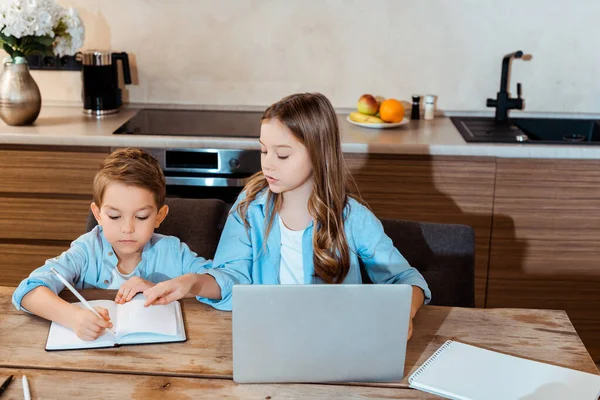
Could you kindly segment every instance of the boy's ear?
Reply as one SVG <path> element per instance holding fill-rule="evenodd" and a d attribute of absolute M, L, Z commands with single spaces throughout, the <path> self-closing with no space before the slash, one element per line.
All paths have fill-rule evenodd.
<path fill-rule="evenodd" d="M 169 211 L 169 209 L 168 205 L 164 204 L 158 211 L 157 216 L 155 224 L 155 229 L 158 228 L 163 221 L 166 217 Z"/>
<path fill-rule="evenodd" d="M 97 205 L 93 202 L 92 202 L 90 206 L 90 207 L 95 218 L 99 226 L 103 225 L 101 223 L 100 210 Z"/>

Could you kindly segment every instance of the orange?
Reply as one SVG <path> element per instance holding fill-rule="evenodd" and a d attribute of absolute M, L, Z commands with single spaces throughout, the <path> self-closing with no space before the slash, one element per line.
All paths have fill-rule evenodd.
<path fill-rule="evenodd" d="M 382 101 L 380 106 L 379 113 L 380 118 L 384 121 L 391 123 L 400 122 L 403 120 L 405 112 L 404 108 L 401 102 L 395 99 L 387 99 Z"/>

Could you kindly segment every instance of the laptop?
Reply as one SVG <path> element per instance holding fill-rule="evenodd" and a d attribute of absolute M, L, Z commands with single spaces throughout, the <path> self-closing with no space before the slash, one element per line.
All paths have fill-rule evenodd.
<path fill-rule="evenodd" d="M 336 285 L 234 285 L 232 297 L 233 380 L 238 383 L 311 382 L 348 382 L 353 381 L 382 382 L 399 381 L 403 378 L 412 289 L 411 285 L 393 284 Z"/>

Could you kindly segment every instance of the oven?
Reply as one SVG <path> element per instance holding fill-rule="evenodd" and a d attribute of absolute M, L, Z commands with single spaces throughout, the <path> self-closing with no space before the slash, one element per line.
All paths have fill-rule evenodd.
<path fill-rule="evenodd" d="M 249 177 L 260 170 L 260 153 L 258 149 L 252 150 L 213 148 L 143 148 L 158 160 L 165 175 L 167 186 L 167 197 L 208 198 L 222 199 L 229 205 L 233 204 Z M 130 136 L 139 135 L 146 136 L 203 137 L 220 138 L 225 140 L 238 139 L 255 139 L 258 143 L 262 112 L 246 111 L 192 110 L 158 109 L 149 108 L 140 110 L 136 115 L 117 129 L 113 134 Z"/>
<path fill-rule="evenodd" d="M 249 177 L 260 170 L 260 150 L 171 148 L 164 149 L 148 148 L 142 149 L 156 158 L 160 164 L 166 178 L 167 189 L 167 197 L 204 198 L 218 198 L 226 202 L 229 207 L 233 204 L 246 183 Z"/>

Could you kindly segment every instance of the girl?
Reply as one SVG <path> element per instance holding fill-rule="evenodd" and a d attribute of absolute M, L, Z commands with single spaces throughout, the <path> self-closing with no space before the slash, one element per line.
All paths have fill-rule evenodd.
<path fill-rule="evenodd" d="M 422 275 L 407 262 L 384 233 L 381 223 L 352 191 L 353 180 L 343 158 L 337 116 L 329 100 L 319 92 L 291 95 L 270 106 L 263 114 L 260 137 L 262 170 L 251 178 L 232 209 L 223 231 L 213 264 L 206 274 L 189 274 L 160 283 L 144 292 L 148 304 L 165 304 L 189 295 L 199 296 L 199 300 L 223 310 L 230 310 L 233 284 L 362 283 L 359 258 L 373 283 L 405 283 L 413 286 L 410 328 L 412 332 L 412 318 L 421 306 L 430 299 L 430 291 Z"/>

